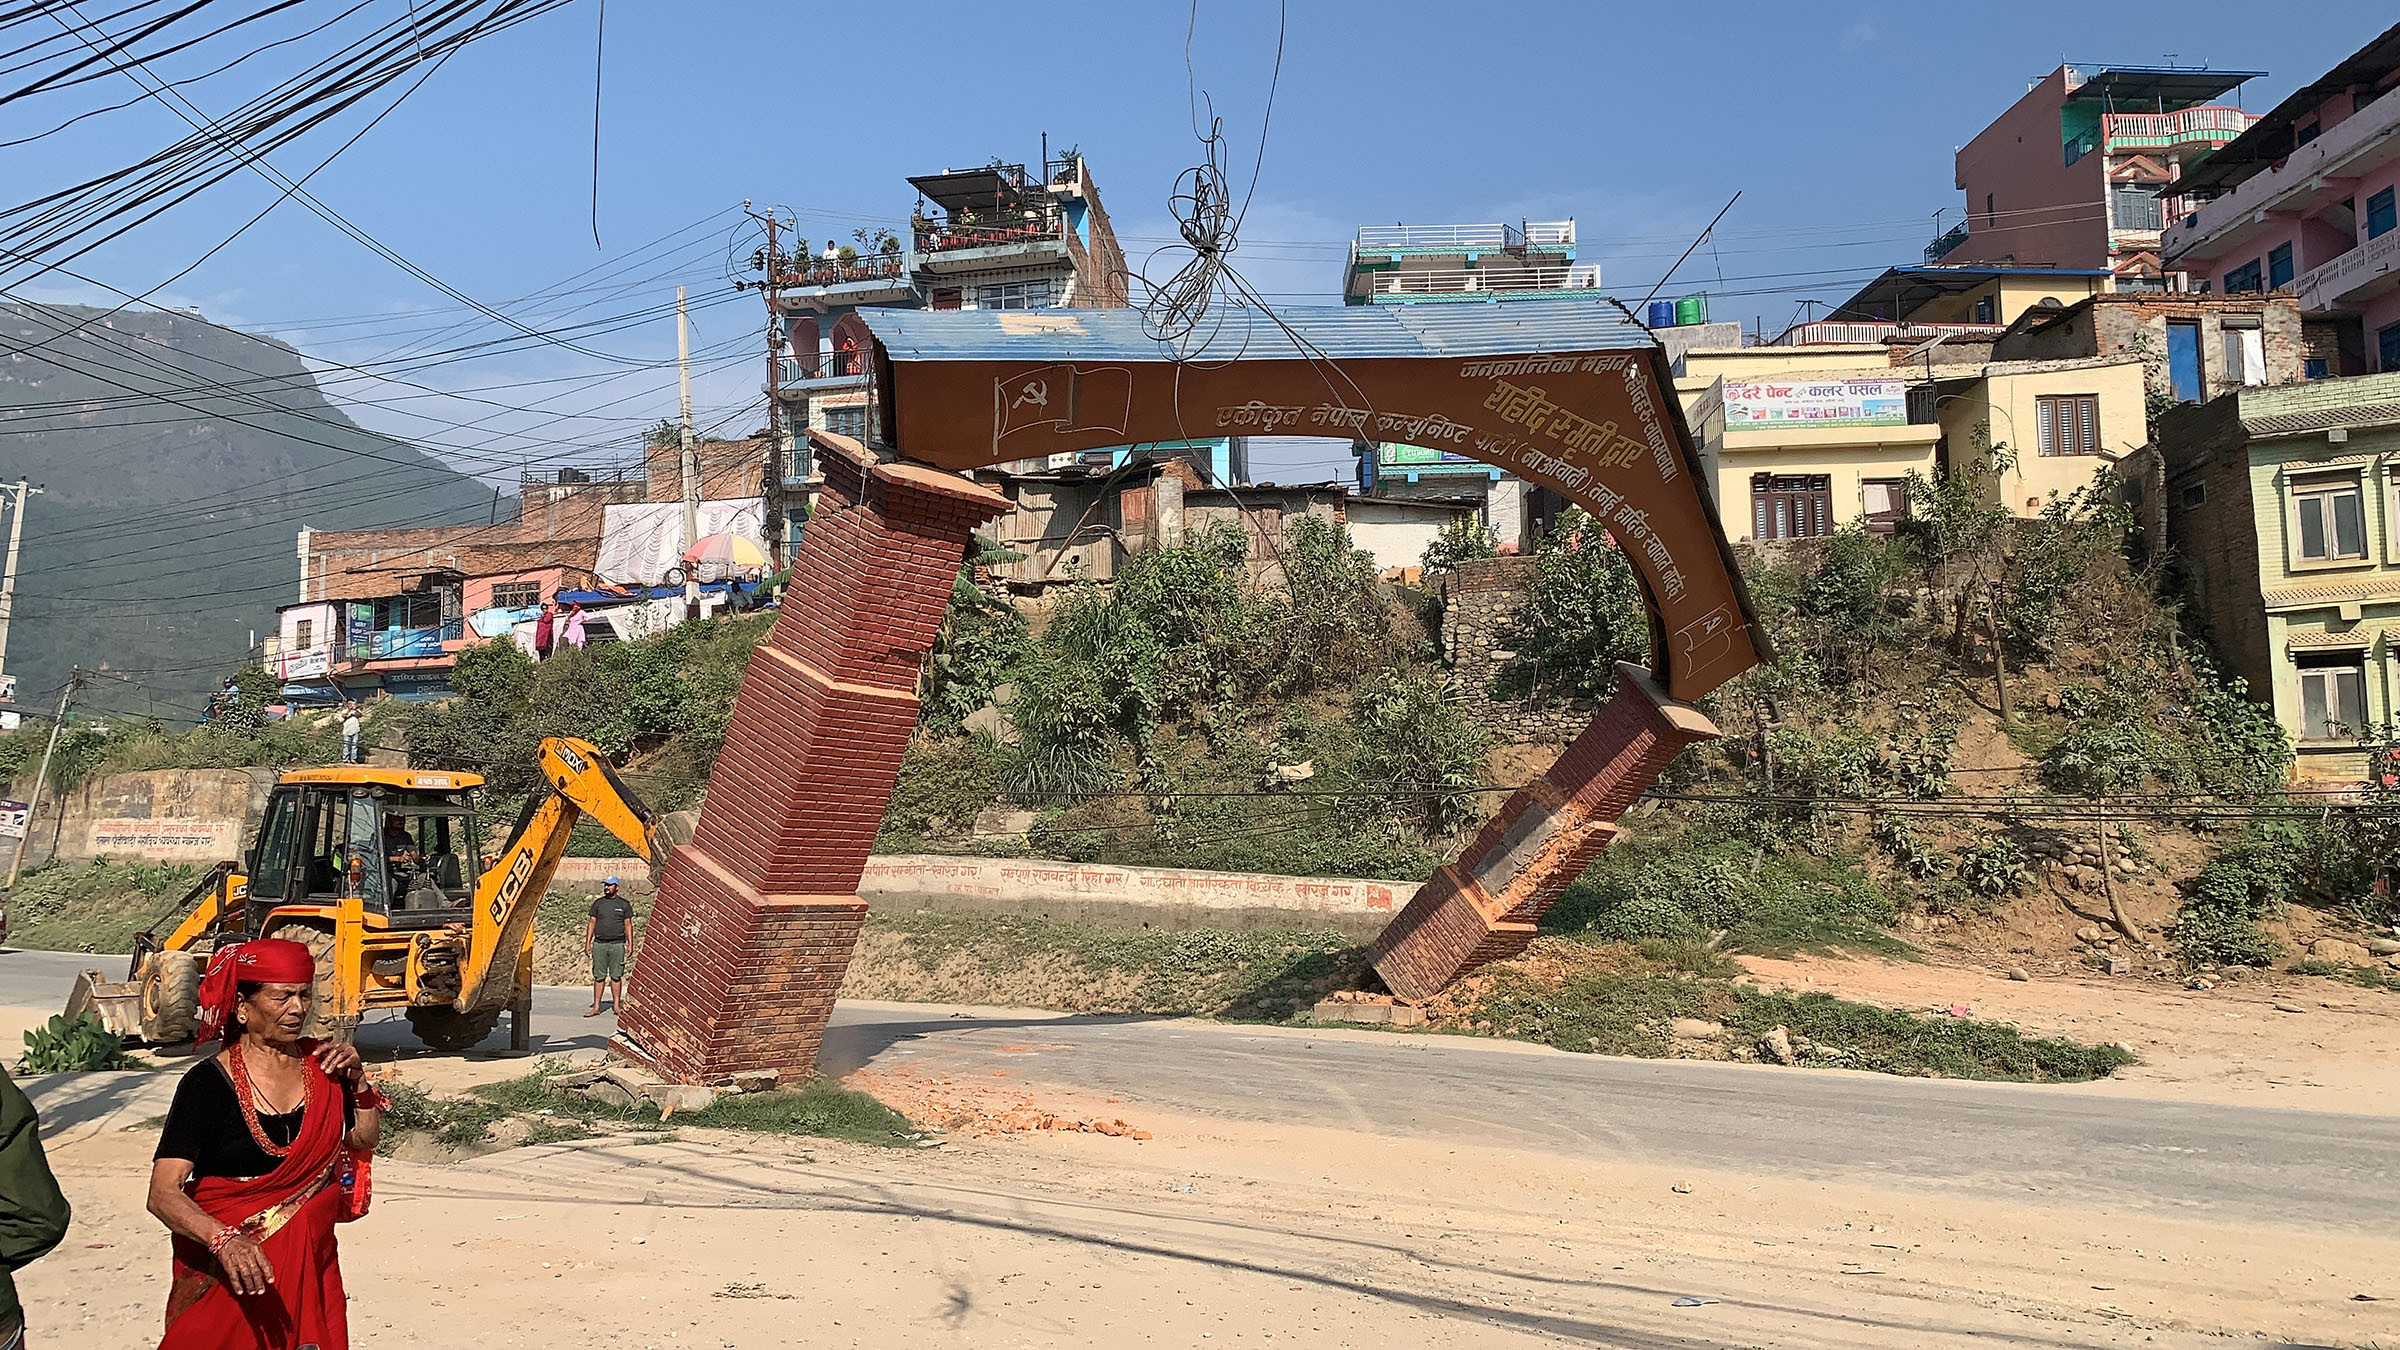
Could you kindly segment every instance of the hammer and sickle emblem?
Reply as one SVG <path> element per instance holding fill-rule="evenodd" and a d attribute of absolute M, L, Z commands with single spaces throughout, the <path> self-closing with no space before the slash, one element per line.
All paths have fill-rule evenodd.
<path fill-rule="evenodd" d="M 1026 383 L 1010 406 L 1019 407 L 1029 404 L 1045 408 L 1048 406 L 1046 381 L 1034 380 Z"/>

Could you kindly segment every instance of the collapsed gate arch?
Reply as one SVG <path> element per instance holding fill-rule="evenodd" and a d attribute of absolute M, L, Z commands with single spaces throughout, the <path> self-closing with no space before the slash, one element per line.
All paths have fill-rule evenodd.
<path fill-rule="evenodd" d="M 1614 833 L 1614 822 L 1683 746 L 1716 731 L 1689 703 L 1759 662 L 1763 647 L 1658 346 L 1621 306 L 1604 300 L 1546 300 L 1411 307 L 1219 312 L 1212 335 L 1179 351 L 1149 337 L 1136 310 L 859 311 L 871 336 L 876 448 L 813 432 L 827 484 L 794 558 L 785 608 L 746 676 L 693 841 L 670 856 L 623 1018 L 617 1048 L 684 1082 L 765 1070 L 789 1077 L 809 1072 L 866 908 L 855 892 L 916 717 L 915 687 L 970 531 L 1008 508 L 1001 496 L 948 472 L 1074 451 L 1223 434 L 1299 434 L 1403 441 L 1470 455 L 1575 501 L 1614 533 L 1641 578 L 1654 627 L 1653 671 L 1620 666 L 1620 690 L 1543 778 L 1514 793 L 1458 858 L 1421 889 L 1372 948 L 1372 964 L 1398 994 L 1422 998 L 1472 967 L 1523 948 L 1539 915 Z"/>

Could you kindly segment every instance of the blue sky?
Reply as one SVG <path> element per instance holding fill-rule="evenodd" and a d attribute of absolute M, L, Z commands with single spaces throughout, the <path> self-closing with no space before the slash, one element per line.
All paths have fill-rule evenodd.
<path fill-rule="evenodd" d="M 1956 208 L 1951 151 L 2062 60 L 2267 70 L 2241 100 L 2259 111 L 2368 40 L 2384 20 L 2356 0 L 2124 7 L 2083 4 L 1450 4 L 1292 0 L 1274 111 L 1236 265 L 1279 304 L 1335 303 L 1347 238 L 1359 224 L 1573 218 L 1609 289 L 1635 302 L 1736 188 L 1743 199 L 1664 292 L 1712 291 L 1714 316 L 1780 329 L 1802 298 L 1838 299 L 1880 268 L 1917 259 L 1938 208 Z M 1083 150 L 1136 260 L 1171 234 L 1164 200 L 1196 152 L 1186 94 L 1184 3 L 801 5 L 782 0 L 615 0 L 607 9 L 599 162 L 599 249 L 592 239 L 594 0 L 584 1 L 469 49 L 310 184 L 320 199 L 435 276 L 489 303 L 510 302 L 596 267 L 574 298 L 588 317 L 670 300 L 678 281 L 715 301 L 697 315 L 700 420 L 735 435 L 758 424 L 757 301 L 724 297 L 729 262 L 756 247 L 736 210 L 744 199 L 793 209 L 815 240 L 904 220 L 914 200 L 906 174 L 1039 154 L 1042 136 Z M 641 424 L 674 413 L 672 321 L 657 319 L 596 341 L 647 366 L 626 371 L 551 347 L 438 366 L 415 378 L 478 403 L 354 379 L 333 389 L 363 423 L 440 443 L 485 472 L 516 458 L 625 459 Z M 326 361 L 375 361 L 411 342 L 475 341 L 497 331 L 425 332 L 458 321 L 445 298 L 288 203 L 157 298 L 283 338 Z M 1224 123 L 1241 188 L 1258 149 L 1278 24 L 1272 0 L 1202 0 L 1190 62 Z M 245 174 L 75 264 L 98 281 L 139 292 L 174 274 L 273 198 L 273 188 Z M 148 153 L 189 129 L 147 102 L 0 155 L 11 201 Z M 295 61 L 275 52 L 186 90 L 205 111 L 229 109 Z M 134 94 L 130 84 L 96 83 L 44 106 L 0 108 L 8 133 Z M 95 288 L 53 273 L 17 290 L 37 300 L 102 300 Z M 1323 476 L 1333 457 L 1286 450 L 1260 476 Z M 275 156 L 297 174 L 364 119 Z M 565 301 L 504 305 L 536 325 Z"/>

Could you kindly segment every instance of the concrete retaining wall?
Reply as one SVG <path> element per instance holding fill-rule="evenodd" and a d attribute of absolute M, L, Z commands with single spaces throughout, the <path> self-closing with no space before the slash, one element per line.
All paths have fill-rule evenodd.
<path fill-rule="evenodd" d="M 54 857 L 79 861 L 102 856 L 206 865 L 238 856 L 253 834 L 279 770 L 255 769 L 170 769 L 114 774 L 93 779 L 66 793 L 45 794 L 25 845 L 28 865 Z"/>
<path fill-rule="evenodd" d="M 868 860 L 860 894 L 875 909 L 911 907 L 954 913 L 1028 915 L 1138 929 L 1307 927 L 1332 930 L 1363 938 L 1372 937 L 1419 886 L 1413 881 L 1305 877 L 1132 867 L 1041 860 L 890 854 Z"/>

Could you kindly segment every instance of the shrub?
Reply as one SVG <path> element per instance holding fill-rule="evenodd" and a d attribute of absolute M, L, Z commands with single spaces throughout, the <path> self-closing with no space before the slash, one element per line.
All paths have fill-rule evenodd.
<path fill-rule="evenodd" d="M 2199 872 L 2189 886 L 2174 926 L 2173 937 L 2179 961 L 2187 968 L 2215 965 L 2266 966 L 2280 954 L 2280 945 L 2259 924 L 2297 896 L 2307 845 L 2301 832 L 2290 825 L 2254 825 Z"/>
<path fill-rule="evenodd" d="M 1422 570 L 1427 573 L 1454 571 L 1461 562 L 1492 558 L 1498 555 L 1496 539 L 1489 528 L 1478 515 L 1462 514 L 1445 526 L 1427 546 L 1421 558 Z"/>
<path fill-rule="evenodd" d="M 2029 876 L 2029 859 L 2023 848 L 2009 835 L 1995 835 L 1981 844 L 1963 851 L 1958 862 L 1959 880 L 1978 895 L 1994 898 L 2008 895 L 2020 889 Z"/>
<path fill-rule="evenodd" d="M 1451 835 L 1481 815 L 1480 770 L 1488 745 L 1484 734 L 1463 715 L 1455 689 L 1436 671 L 1386 671 L 1364 685 L 1354 699 L 1352 725 L 1358 744 L 1352 771 L 1352 788 L 1377 809 L 1428 836 Z"/>
<path fill-rule="evenodd" d="M 122 1038 L 108 1031 L 96 1015 L 88 1012 L 71 1021 L 61 1015 L 52 1015 L 47 1024 L 24 1033 L 26 1052 L 20 1068 L 30 1074 L 138 1068 L 138 1063 L 124 1051 Z"/>
<path fill-rule="evenodd" d="M 1538 545 L 1530 595 L 1521 613 L 1516 641 L 1520 674 L 1532 688 L 1581 697 L 1604 697 L 1614 689 L 1614 665 L 1620 661 L 1647 661 L 1651 649 L 1648 617 L 1634 570 L 1615 541 L 1589 515 L 1570 507 Z"/>

